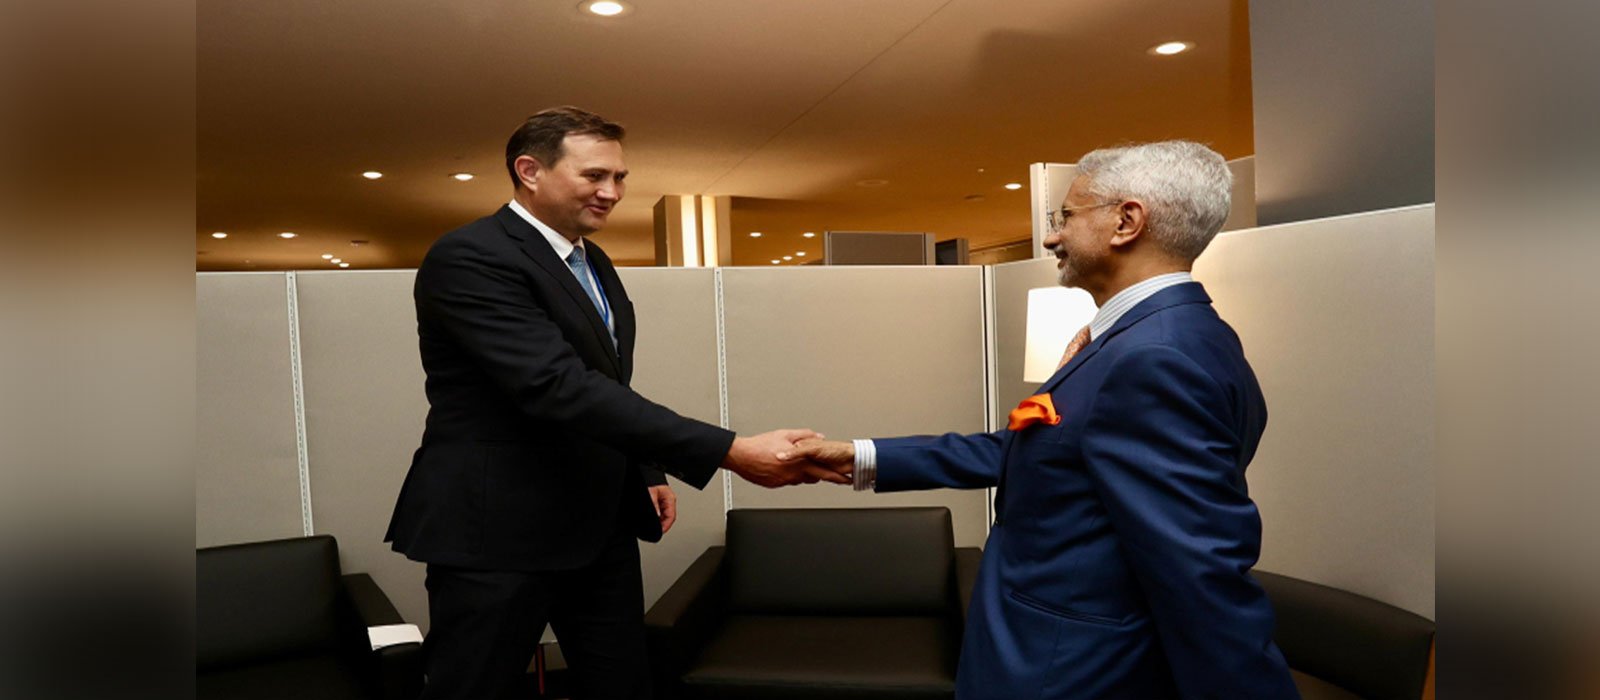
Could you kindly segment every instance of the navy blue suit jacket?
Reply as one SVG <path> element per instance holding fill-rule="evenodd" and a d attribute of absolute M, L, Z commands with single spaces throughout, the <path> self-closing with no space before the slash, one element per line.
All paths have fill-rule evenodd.
<path fill-rule="evenodd" d="M 877 492 L 943 487 L 980 488 L 1003 482 L 971 607 L 960 660 L 957 697 L 965 700 L 1033 698 L 1298 698 L 1284 660 L 1272 640 L 1275 618 L 1263 590 L 1248 573 L 1260 554 L 1261 523 L 1243 477 L 1265 428 L 1267 407 L 1234 331 L 1216 314 L 1198 282 L 1163 289 L 1134 307 L 1041 386 L 1063 418 L 1058 425 L 1035 424 L 1016 432 L 877 440 Z"/>

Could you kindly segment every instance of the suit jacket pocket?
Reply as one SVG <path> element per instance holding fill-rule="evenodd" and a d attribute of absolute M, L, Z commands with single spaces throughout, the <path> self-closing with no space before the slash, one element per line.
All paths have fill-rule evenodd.
<path fill-rule="evenodd" d="M 1112 627 L 1120 626 L 1124 623 L 1123 619 L 1072 610 L 1042 601 L 1013 588 L 1009 595 L 1015 602 L 1053 616 L 1084 623 Z"/>

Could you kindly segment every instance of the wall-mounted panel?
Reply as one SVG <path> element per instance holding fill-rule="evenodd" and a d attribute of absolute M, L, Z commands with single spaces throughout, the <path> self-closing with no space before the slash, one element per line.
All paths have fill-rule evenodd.
<path fill-rule="evenodd" d="M 837 439 L 951 432 L 972 433 L 984 430 L 986 409 L 981 268 L 972 267 L 837 267 L 776 269 L 734 268 L 723 269 L 729 424 L 743 436 L 779 428 L 811 428 Z M 958 545 L 980 546 L 987 534 L 986 492 L 946 490 L 896 494 L 855 493 L 842 486 L 823 484 L 768 490 L 735 478 L 733 507 L 852 507 L 942 505 L 952 508 Z"/>
<path fill-rule="evenodd" d="M 1305 2 L 1297 0 L 1253 0 L 1249 5 L 1253 121 L 1260 224 L 1278 224 L 1434 201 L 1435 143 L 1434 80 L 1434 0 L 1385 0 L 1381 2 Z"/>
<path fill-rule="evenodd" d="M 406 559 L 382 541 L 396 499 L 421 436 L 427 408 L 417 342 L 415 314 L 411 294 L 414 270 L 390 271 L 322 271 L 297 273 L 303 377 L 314 523 L 317 533 L 335 535 L 340 545 L 342 564 L 347 571 L 370 573 L 407 619 L 428 628 L 423 565 Z"/>
<path fill-rule="evenodd" d="M 1247 478 L 1264 520 L 1264 549 L 1260 567 L 1360 593 L 1429 616 L 1434 616 L 1434 208 L 1428 205 L 1221 234 L 1196 265 L 1195 274 L 1213 296 L 1218 312 L 1237 330 L 1266 395 L 1269 425 Z"/>
<path fill-rule="evenodd" d="M 714 272 L 709 269 L 662 268 L 622 268 L 618 270 L 638 317 L 638 338 L 635 351 L 635 369 L 631 385 L 640 394 L 683 415 L 714 424 L 721 423 Z M 657 599 L 707 547 L 723 544 L 725 529 L 723 483 L 719 475 L 702 491 L 669 477 L 678 501 L 678 520 L 659 544 L 640 543 L 646 607 Z"/>
<path fill-rule="evenodd" d="M 196 541 L 198 547 L 301 536 L 303 529 L 291 364 L 289 305 L 284 273 L 204 273 L 196 276 L 196 472 L 195 495 Z"/>

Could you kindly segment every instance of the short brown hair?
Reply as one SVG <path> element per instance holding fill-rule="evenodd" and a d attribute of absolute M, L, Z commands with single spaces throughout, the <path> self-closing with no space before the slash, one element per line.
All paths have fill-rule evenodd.
<path fill-rule="evenodd" d="M 506 166 L 514 186 L 521 184 L 515 169 L 516 158 L 525 155 L 533 157 L 546 167 L 552 167 L 563 155 L 563 140 L 570 135 L 592 135 L 604 140 L 621 141 L 625 134 L 624 128 L 593 113 L 571 106 L 561 106 L 540 111 L 527 119 L 511 136 L 506 147 Z"/>

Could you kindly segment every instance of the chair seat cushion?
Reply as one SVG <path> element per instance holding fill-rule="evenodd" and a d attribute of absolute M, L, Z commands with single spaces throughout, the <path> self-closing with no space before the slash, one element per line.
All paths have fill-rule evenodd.
<path fill-rule="evenodd" d="M 1306 673 L 1291 669 L 1292 678 L 1303 700 L 1361 700 L 1360 696 L 1345 690 L 1333 684 Z"/>
<path fill-rule="evenodd" d="M 372 698 L 372 691 L 362 685 L 358 671 L 352 664 L 336 654 L 326 654 L 216 670 L 199 673 L 196 678 L 196 696 L 198 700 L 283 700 L 289 698 L 297 700 L 350 700 Z"/>
<path fill-rule="evenodd" d="M 743 615 L 730 617 L 683 677 L 687 697 L 707 699 L 760 697 L 781 700 L 804 698 L 854 699 L 881 698 L 953 698 L 960 631 L 952 620 L 933 617 L 816 617 Z"/>

